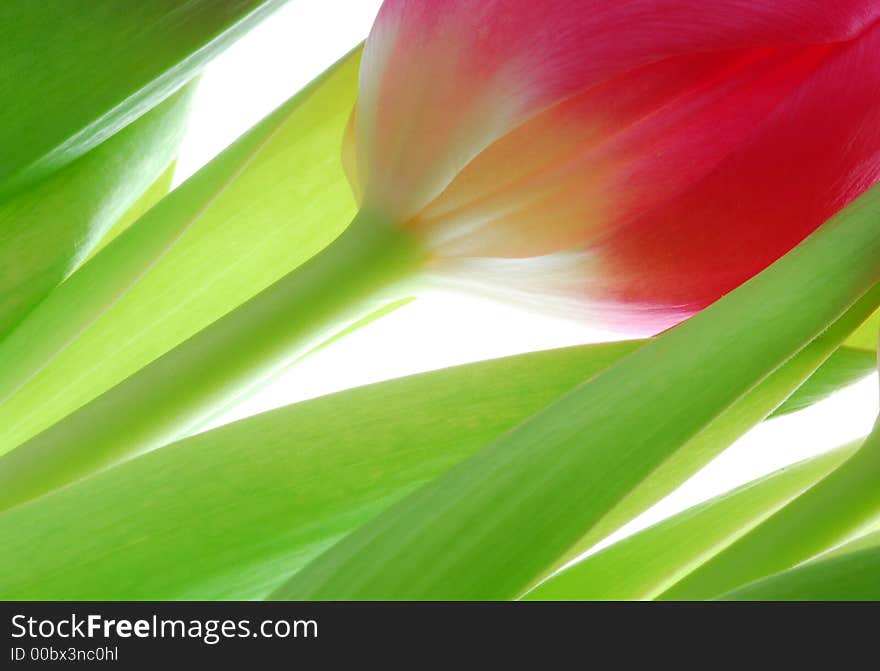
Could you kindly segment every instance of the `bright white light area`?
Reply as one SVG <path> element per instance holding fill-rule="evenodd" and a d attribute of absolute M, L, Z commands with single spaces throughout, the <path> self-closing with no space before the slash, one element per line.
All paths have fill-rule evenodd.
<path fill-rule="evenodd" d="M 382 0 L 292 0 L 214 60 L 203 73 L 190 115 L 189 130 L 181 148 L 174 181 L 179 184 L 242 134 L 311 81 L 366 38 Z"/>
<path fill-rule="evenodd" d="M 286 404 L 367 383 L 486 358 L 603 340 L 612 337 L 583 324 L 551 318 L 477 298 L 439 293 L 428 295 L 318 352 L 215 421 L 214 426 Z M 294 0 L 217 59 L 206 70 L 195 100 L 189 132 L 182 147 L 177 174 L 178 182 L 192 174 L 247 129 L 314 78 L 365 37 L 381 2 L 377 0 Z M 798 460 L 817 454 L 867 433 L 876 413 L 878 398 L 876 376 L 843 391 L 808 410 L 764 423 L 736 443 L 732 448 L 663 501 L 614 536 L 626 535 L 684 508 Z"/>

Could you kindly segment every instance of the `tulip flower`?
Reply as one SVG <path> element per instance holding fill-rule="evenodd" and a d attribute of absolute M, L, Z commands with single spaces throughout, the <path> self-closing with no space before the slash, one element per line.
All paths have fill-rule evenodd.
<path fill-rule="evenodd" d="M 781 256 L 880 177 L 880 4 L 873 0 L 818 1 L 692 0 L 386 0 L 366 45 L 361 68 L 359 102 L 347 135 L 345 152 L 350 178 L 364 210 L 413 232 L 427 249 L 432 270 L 446 280 L 557 308 L 623 331 L 650 334 L 669 327 L 716 300 Z"/>
<path fill-rule="evenodd" d="M 361 62 L 359 97 L 344 140 L 343 160 L 361 207 L 353 223 L 329 247 L 199 333 L 0 459 L 0 509 L 22 502 L 183 435 L 267 377 L 391 299 L 411 294 L 406 282 L 428 271 L 444 281 L 567 312 L 620 331 L 650 335 L 673 325 L 721 297 L 779 258 L 880 178 L 880 4 L 875 0 L 541 0 L 386 0 L 369 38 Z"/>

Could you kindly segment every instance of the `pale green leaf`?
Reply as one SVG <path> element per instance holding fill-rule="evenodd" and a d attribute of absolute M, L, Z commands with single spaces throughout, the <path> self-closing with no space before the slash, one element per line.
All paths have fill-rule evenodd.
<path fill-rule="evenodd" d="M 672 586 L 660 596 L 665 599 L 704 599 L 718 596 L 748 583 L 787 569 L 820 555 L 857 536 L 880 520 L 880 487 L 876 486 L 880 478 L 880 433 L 875 429 L 856 452 L 831 472 L 716 555 Z"/>
<path fill-rule="evenodd" d="M 870 311 L 877 299 L 873 293 L 867 300 L 859 303 L 836 323 L 747 394 L 735 400 L 704 425 L 628 492 L 558 561 L 557 566 L 580 554 L 665 496 L 717 456 L 738 438 L 780 407 L 804 408 L 852 380 L 840 369 L 851 360 L 847 355 L 834 357 L 842 350 L 835 350 L 843 339 Z"/>
<path fill-rule="evenodd" d="M 189 85 L 165 102 L 87 153 L 47 178 L 0 203 L 0 335 L 2 335 L 79 265 L 100 240 L 172 162 L 185 129 L 187 112 L 193 88 Z"/>
<path fill-rule="evenodd" d="M 328 248 L 277 282 L 103 394 L 0 458 L 0 510 L 16 505 L 185 436 L 218 409 L 231 404 L 318 345 L 409 292 L 413 266 L 418 266 L 424 251 L 411 237 L 392 227 L 376 226 L 359 215 Z"/>
<path fill-rule="evenodd" d="M 166 169 L 113 226 L 110 230 L 105 233 L 86 260 L 90 259 L 149 210 L 166 196 L 171 189 L 177 162 L 173 161 Z"/>
<path fill-rule="evenodd" d="M 876 352 L 845 346 L 834 352 L 822 366 L 791 395 L 770 417 L 775 417 L 804 409 L 826 398 L 836 391 L 875 372 L 877 368 Z"/>
<path fill-rule="evenodd" d="M 354 389 L 269 412 L 171 445 L 0 515 L 0 532 L 6 550 L 0 554 L 0 597 L 10 599 L 172 599 L 259 598 L 327 546 L 423 482 L 430 479 L 640 344 L 616 343 L 542 352 L 463 366 Z"/>
<path fill-rule="evenodd" d="M 880 311 L 877 311 L 857 329 L 851 335 L 847 340 L 845 344 L 850 347 L 872 352 L 877 352 L 878 336 L 880 332 Z"/>
<path fill-rule="evenodd" d="M 721 597 L 726 600 L 757 601 L 880 601 L 880 533 L 875 533 L 837 549 L 839 550 L 796 567 L 749 584 Z"/>
<path fill-rule="evenodd" d="M 149 211 L 47 297 L 0 346 L 0 433 L 0 453 L 4 453 L 99 395 L 279 279 L 330 242 L 345 228 L 356 209 L 339 158 L 342 134 L 356 93 L 358 54 L 354 53 L 280 108 Z"/>
<path fill-rule="evenodd" d="M 857 443 L 786 468 L 688 509 L 618 542 L 558 572 L 524 596 L 525 600 L 637 600 L 652 599 L 727 546 L 833 469 L 855 450 Z"/>
<path fill-rule="evenodd" d="M 14 550 L 0 558 L 0 571 L 12 577 L 0 595 L 7 598 L 196 598 L 259 598 L 331 544 L 420 484 L 429 480 L 560 395 L 643 345 L 641 340 L 536 353 L 453 368 L 348 391 L 270 412 L 181 442 L 0 515 L 0 533 L 11 540 Z M 198 561 L 197 575 L 187 567 Z M 244 497 L 248 506 L 235 504 Z"/>

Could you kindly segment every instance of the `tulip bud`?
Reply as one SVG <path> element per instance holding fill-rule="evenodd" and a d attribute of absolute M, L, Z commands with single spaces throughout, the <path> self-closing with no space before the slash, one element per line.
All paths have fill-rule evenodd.
<path fill-rule="evenodd" d="M 345 142 L 346 167 L 363 209 L 412 231 L 428 249 L 433 269 L 447 281 L 558 308 L 631 333 L 653 333 L 672 325 L 719 298 L 780 257 L 880 177 L 880 4 L 873 0 L 781 0 L 774 2 L 731 0 L 543 0 L 386 0 L 368 39 L 361 66 L 359 99 Z"/>

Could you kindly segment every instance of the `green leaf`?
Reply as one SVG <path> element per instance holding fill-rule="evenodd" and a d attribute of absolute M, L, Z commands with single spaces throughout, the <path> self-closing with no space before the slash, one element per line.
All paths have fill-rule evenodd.
<path fill-rule="evenodd" d="M 195 432 L 194 428 L 223 406 L 229 405 L 309 351 L 381 307 L 389 299 L 407 295 L 413 266 L 420 263 L 424 249 L 398 228 L 374 226 L 372 220 L 359 215 L 333 244 L 262 292 L 67 417 L 0 458 L 0 509 L 9 508 Z"/>
<path fill-rule="evenodd" d="M 671 492 L 754 426 L 766 418 L 781 405 L 805 406 L 820 399 L 820 393 L 830 393 L 838 383 L 844 383 L 849 379 L 840 373 L 841 362 L 849 361 L 847 357 L 835 359 L 833 353 L 846 335 L 868 315 L 877 299 L 873 293 L 867 300 L 859 303 L 806 347 L 746 394 L 732 402 L 698 430 L 628 492 L 557 562 L 557 566 L 577 556 Z"/>
<path fill-rule="evenodd" d="M 106 232 L 92 251 L 86 261 L 91 258 L 159 202 L 171 191 L 177 161 L 173 161 L 166 169 L 113 226 L 110 230 Z"/>
<path fill-rule="evenodd" d="M 246 599 L 263 597 L 310 558 L 417 486 L 435 476 L 640 344 L 625 342 L 548 351 L 473 364 L 362 387 L 276 410 L 187 439 L 0 514 L 0 533 L 6 549 L 0 556 L 0 597 L 10 599 Z"/>
<path fill-rule="evenodd" d="M 66 166 L 114 134 L 179 89 L 214 55 L 282 3 L 272 0 L 152 0 L 138 3 L 115 0 L 72 0 L 45 2 L 6 0 L 0 4 L 0 152 L 0 196 L 6 196 Z"/>
<path fill-rule="evenodd" d="M 864 296 L 858 320 L 836 335 L 833 347 L 877 307 L 880 292 L 871 289 L 880 279 L 880 187 L 869 191 L 775 264 L 691 319 L 659 337 L 571 392 L 354 532 L 295 575 L 275 596 L 296 599 L 504 599 L 519 596 L 562 559 L 636 488 L 656 470 L 818 336 Z"/>
<path fill-rule="evenodd" d="M 878 333 L 880 333 L 880 310 L 878 310 L 856 330 L 851 335 L 847 340 L 845 344 L 850 347 L 872 352 L 876 352 L 878 343 Z"/>
<path fill-rule="evenodd" d="M 189 85 L 131 125 L 46 179 L 0 203 L 0 336 L 4 333 L 79 265 L 110 228 L 136 201 L 173 161 L 185 129 L 187 113 L 193 87 Z"/>
<path fill-rule="evenodd" d="M 833 469 L 855 450 L 858 442 L 781 470 L 679 513 L 616 543 L 560 571 L 525 595 L 525 600 L 637 600 L 652 599 L 727 546 Z"/>
<path fill-rule="evenodd" d="M 342 134 L 355 98 L 359 53 L 353 53 L 305 90 L 294 97 L 144 215 L 52 293 L 0 345 L 0 453 L 7 452 L 124 379 L 282 277 L 332 241 L 347 224 L 356 210 L 339 158 Z"/>
<path fill-rule="evenodd" d="M 280 409 L 172 445 L 26 505 L 0 514 L 0 535 L 15 549 L 0 557 L 0 573 L 12 576 L 0 593 L 3 598 L 129 599 L 134 598 L 260 598 L 324 549 L 410 491 L 455 464 L 581 382 L 644 345 L 642 340 L 547 351 L 467 365 L 356 389 Z M 194 561 L 201 567 L 197 575 L 189 568 Z"/>
<path fill-rule="evenodd" d="M 744 586 L 720 598 L 727 600 L 756 601 L 875 601 L 880 600 L 880 531 L 852 542 L 835 551 L 794 568 L 765 578 Z"/>
<path fill-rule="evenodd" d="M 876 427 L 855 453 L 830 473 L 681 580 L 660 596 L 665 599 L 700 599 L 714 597 L 766 576 L 786 570 L 832 549 L 856 536 L 880 519 L 880 434 Z"/>
<path fill-rule="evenodd" d="M 834 352 L 822 366 L 807 380 L 779 407 L 770 416 L 775 417 L 804 409 L 826 398 L 836 391 L 877 371 L 877 357 L 876 352 L 845 346 Z"/>

